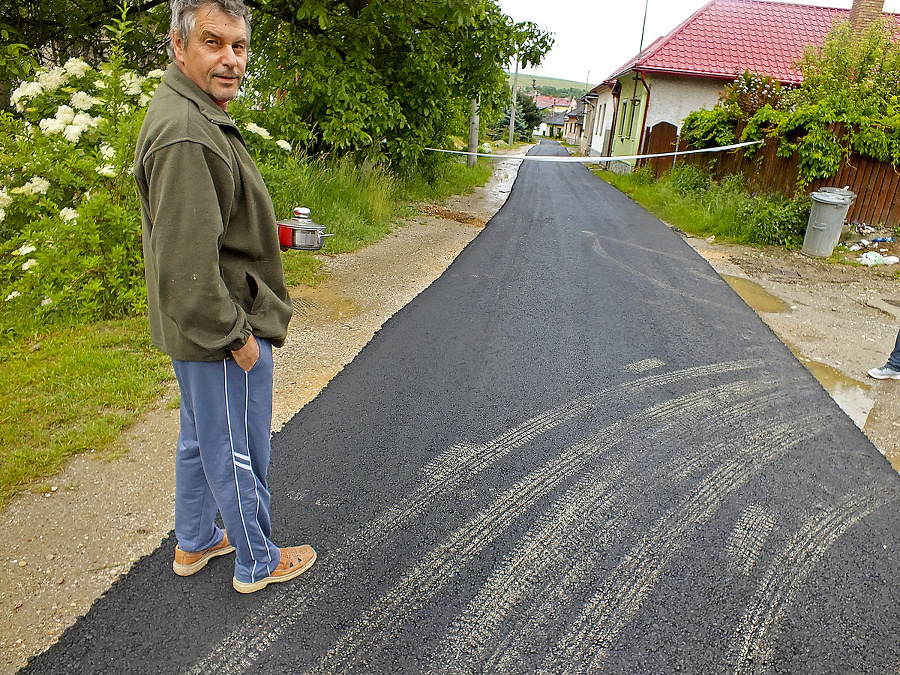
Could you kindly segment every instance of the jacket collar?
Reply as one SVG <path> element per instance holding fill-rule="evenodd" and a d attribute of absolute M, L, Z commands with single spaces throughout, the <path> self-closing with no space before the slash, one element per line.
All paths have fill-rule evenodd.
<path fill-rule="evenodd" d="M 215 103 L 211 97 L 186 75 L 182 71 L 176 63 L 170 63 L 163 77 L 163 82 L 180 95 L 196 104 L 201 114 L 213 123 L 235 127 L 233 120 Z"/>

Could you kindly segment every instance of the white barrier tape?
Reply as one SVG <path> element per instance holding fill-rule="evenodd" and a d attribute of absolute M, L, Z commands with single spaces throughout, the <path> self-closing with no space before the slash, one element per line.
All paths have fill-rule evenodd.
<path fill-rule="evenodd" d="M 502 155 L 485 153 L 474 153 L 433 148 L 424 148 L 429 151 L 470 156 L 485 157 L 497 159 L 518 159 L 532 161 L 567 162 L 572 163 L 588 163 L 646 159 L 660 157 L 670 157 L 701 153 L 720 152 L 756 145 L 763 144 L 763 140 L 759 140 L 712 148 L 663 153 L 626 156 L 595 156 L 583 157 L 567 156 Z"/>

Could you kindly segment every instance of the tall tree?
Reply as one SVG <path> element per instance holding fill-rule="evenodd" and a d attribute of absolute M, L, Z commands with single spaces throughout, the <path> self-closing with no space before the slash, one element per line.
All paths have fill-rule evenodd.
<path fill-rule="evenodd" d="M 502 68 L 523 41 L 523 32 L 530 36 L 529 51 L 519 58 L 529 63 L 536 64 L 552 44 L 552 38 L 532 24 L 518 25 L 502 13 L 495 2 L 484 0 L 353 0 L 345 2 L 314 0 L 298 3 L 287 0 L 251 0 L 260 12 L 254 37 L 255 63 L 250 88 L 268 97 L 255 102 L 258 106 L 271 104 L 268 94 L 276 90 L 282 135 L 299 122 L 304 137 L 298 139 L 315 151 L 367 151 L 373 148 L 388 155 L 397 167 L 418 159 L 427 145 L 443 143 L 448 135 L 464 131 L 471 100 L 480 96 L 482 112 L 500 107 L 505 77 Z"/>
<path fill-rule="evenodd" d="M 517 96 L 518 109 L 523 118 L 526 128 L 533 129 L 539 126 L 543 119 L 544 113 L 537 106 L 532 98 L 520 91 Z"/>

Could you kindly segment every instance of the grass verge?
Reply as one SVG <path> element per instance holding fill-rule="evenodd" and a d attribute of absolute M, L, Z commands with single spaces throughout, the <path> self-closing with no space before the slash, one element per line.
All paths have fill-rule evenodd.
<path fill-rule="evenodd" d="M 596 171 L 600 177 L 632 197 L 635 201 L 662 220 L 692 235 L 701 236 L 713 235 L 722 240 L 745 245 L 775 245 L 798 249 L 802 244 L 810 210 L 809 196 L 800 195 L 791 199 L 778 195 L 753 193 L 746 188 L 741 176 L 730 176 L 720 181 L 712 180 L 707 173 L 693 166 L 682 165 L 666 173 L 656 181 L 648 171 L 639 171 L 623 175 L 608 171 Z"/>
<path fill-rule="evenodd" d="M 0 505 L 4 504 L 23 487 L 57 471 L 70 455 L 87 451 L 104 451 L 125 427 L 160 397 L 172 375 L 169 359 L 151 346 L 144 317 L 126 320 L 60 328 L 5 346 L 0 354 Z"/>
<path fill-rule="evenodd" d="M 398 179 L 380 166 L 367 163 L 356 164 L 347 159 L 331 162 L 316 160 L 296 162 L 277 167 L 261 167 L 266 182 L 270 187 L 276 214 L 286 219 L 296 205 L 311 208 L 312 220 L 326 227 L 326 232 L 335 235 L 328 238 L 321 252 L 286 251 L 283 258 L 288 285 L 315 286 L 323 279 L 321 255 L 351 252 L 380 240 L 397 226 L 399 218 L 413 214 L 417 202 L 442 201 L 451 195 L 468 193 L 476 186 L 484 184 L 492 173 L 492 160 L 482 159 L 470 170 L 464 161 L 454 158 L 429 167 L 427 172 Z"/>
<path fill-rule="evenodd" d="M 57 472 L 68 457 L 85 452 L 106 453 L 124 428 L 155 404 L 173 378 L 169 359 L 152 346 L 145 317 L 80 325 L 41 326 L 30 317 L 6 315 L 0 319 L 0 507 L 17 493 Z M 328 254 L 352 251 L 379 240 L 395 228 L 401 216 L 415 213 L 415 202 L 439 202 L 454 194 L 467 193 L 490 178 L 491 160 L 481 160 L 472 170 L 465 167 L 465 160 L 450 160 L 431 167 L 428 174 L 399 180 L 377 166 L 357 166 L 347 161 L 325 162 L 313 161 L 277 168 L 261 167 L 280 218 L 289 215 L 293 206 L 310 206 L 314 219 L 335 233 L 321 253 Z M 292 250 L 283 256 L 289 285 L 314 285 L 322 279 L 322 257 Z"/>

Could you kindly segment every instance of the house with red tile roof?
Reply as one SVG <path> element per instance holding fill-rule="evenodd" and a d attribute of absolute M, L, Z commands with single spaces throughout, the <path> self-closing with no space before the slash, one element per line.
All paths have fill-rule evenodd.
<path fill-rule="evenodd" d="M 555 138 L 558 132 L 561 133 L 566 123 L 566 114 L 572 107 L 578 103 L 578 99 L 574 98 L 556 97 L 540 94 L 536 91 L 532 91 L 531 97 L 537 108 L 544 113 L 541 123 L 534 131 L 535 135 L 546 137 Z"/>
<path fill-rule="evenodd" d="M 796 65 L 807 46 L 822 44 L 834 22 L 850 20 L 852 12 L 866 11 L 877 17 L 884 3 L 879 0 L 854 0 L 853 10 L 757 0 L 712 0 L 666 36 L 660 38 L 617 70 L 585 96 L 586 108 L 584 154 L 623 156 L 638 154 L 646 129 L 660 122 L 668 122 L 679 128 L 689 113 L 702 107 L 713 108 L 724 86 L 746 70 L 773 77 L 784 84 L 799 84 L 802 77 Z"/>
<path fill-rule="evenodd" d="M 569 109 L 572 102 L 569 98 L 548 96 L 539 94 L 535 91 L 532 95 L 532 99 L 538 109 L 544 110 L 548 112 L 565 112 Z"/>

